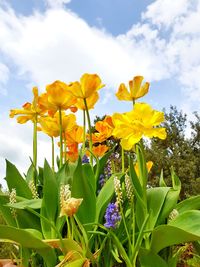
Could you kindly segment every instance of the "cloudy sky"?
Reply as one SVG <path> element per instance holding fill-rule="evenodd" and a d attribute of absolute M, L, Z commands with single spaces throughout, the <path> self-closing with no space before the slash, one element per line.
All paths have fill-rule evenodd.
<path fill-rule="evenodd" d="M 151 82 L 150 93 L 142 100 L 149 103 L 156 109 L 169 108 L 170 105 L 175 105 L 191 116 L 193 111 L 198 111 L 200 107 L 200 26 L 200 0 L 70 0 L 0 0 L 0 7 L 0 125 L 0 184 L 5 174 L 5 158 L 16 164 L 23 172 L 29 164 L 29 157 L 32 153 L 32 129 L 31 124 L 21 125 L 17 124 L 15 119 L 8 118 L 10 108 L 19 108 L 26 102 L 32 99 L 31 86 L 38 86 L 41 93 L 45 90 L 45 85 L 59 79 L 68 83 L 79 79 L 83 73 L 98 73 L 106 87 L 101 90 L 101 98 L 92 114 L 111 114 L 115 111 L 121 112 L 130 110 L 131 106 L 125 102 L 118 102 L 114 95 L 120 83 L 126 82 L 136 75 L 143 75 L 146 81 Z M 45 137 L 39 134 L 39 161 L 41 165 L 45 156 L 48 160 L 50 146 Z"/>

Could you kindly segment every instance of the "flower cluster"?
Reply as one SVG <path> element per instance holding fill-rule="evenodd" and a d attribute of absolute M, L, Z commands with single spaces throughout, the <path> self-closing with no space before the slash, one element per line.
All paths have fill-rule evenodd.
<path fill-rule="evenodd" d="M 119 213 L 118 207 L 116 203 L 110 203 L 107 208 L 106 211 L 105 217 L 106 221 L 107 222 L 103 225 L 107 228 L 115 228 L 117 227 L 119 222 L 121 219 L 121 217 Z"/>

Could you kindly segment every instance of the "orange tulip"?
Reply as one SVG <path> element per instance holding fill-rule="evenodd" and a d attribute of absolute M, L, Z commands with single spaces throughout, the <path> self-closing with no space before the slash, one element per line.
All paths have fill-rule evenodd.
<path fill-rule="evenodd" d="M 98 132 L 93 133 L 92 136 L 92 140 L 93 144 L 96 143 L 101 143 L 108 139 L 108 138 L 112 136 L 112 134 L 114 126 L 112 122 L 112 117 L 108 116 L 106 116 L 104 120 L 96 122 L 95 127 L 95 128 Z"/>
<path fill-rule="evenodd" d="M 83 127 L 78 125 L 75 125 L 71 130 L 65 133 L 65 136 L 67 143 L 75 143 L 79 144 L 83 142 Z"/>
<path fill-rule="evenodd" d="M 93 154 L 97 157 L 101 157 L 108 151 L 109 147 L 105 145 L 101 145 L 101 144 L 97 146 L 93 146 L 92 151 Z M 86 151 L 86 155 L 89 156 L 90 154 L 90 152 L 88 151 Z"/>

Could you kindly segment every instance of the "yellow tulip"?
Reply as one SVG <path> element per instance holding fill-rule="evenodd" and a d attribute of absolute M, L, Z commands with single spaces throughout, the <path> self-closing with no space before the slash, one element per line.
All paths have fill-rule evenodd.
<path fill-rule="evenodd" d="M 86 73 L 81 77 L 80 82 L 75 82 L 70 84 L 67 90 L 69 91 L 71 95 L 75 96 L 77 98 L 86 99 L 90 97 L 96 92 L 104 86 L 105 85 L 102 85 L 100 77 L 96 74 L 90 74 Z"/>
<path fill-rule="evenodd" d="M 43 104 L 48 110 L 52 110 L 54 112 L 60 109 L 60 110 L 64 110 L 68 109 L 76 103 L 76 98 L 69 94 L 68 89 L 69 86 L 65 83 L 60 81 L 55 81 L 55 82 L 51 84 L 46 86 L 46 90 L 47 92 L 44 96 L 43 94 L 43 99 L 44 101 L 41 100 L 41 104 Z"/>
<path fill-rule="evenodd" d="M 83 200 L 82 198 L 77 198 L 79 199 L 75 198 L 72 197 L 62 202 L 61 203 L 61 207 L 60 216 L 62 216 L 66 215 L 70 217 L 74 215 L 77 211 Z"/>
<path fill-rule="evenodd" d="M 143 77 L 144 76 L 135 76 L 132 81 L 131 79 L 129 82 L 129 92 L 128 90 L 124 83 L 120 84 L 118 91 L 116 94 L 117 98 L 120 100 L 130 101 L 134 101 L 139 98 L 140 98 L 146 94 L 148 93 L 149 88 L 149 84 L 147 81 L 146 83 L 142 85 Z"/>
<path fill-rule="evenodd" d="M 87 98 L 87 106 L 88 110 L 91 109 L 95 108 L 94 107 L 94 106 L 98 100 L 99 99 L 99 95 L 98 92 L 94 92 L 92 95 Z M 84 99 L 80 98 L 79 99 L 78 97 L 77 102 L 75 105 L 78 109 L 82 110 L 86 110 L 85 103 L 84 104 Z"/>
<path fill-rule="evenodd" d="M 39 88 L 35 87 L 32 89 L 34 97 L 32 103 L 27 102 L 21 107 L 24 109 L 11 109 L 10 112 L 10 118 L 13 118 L 14 116 L 18 116 L 17 119 L 18 123 L 22 123 L 21 124 L 25 123 L 30 120 L 33 122 L 36 121 L 36 120 L 39 115 L 42 115 L 46 112 L 42 109 L 41 109 L 38 103 L 38 89 Z"/>
<path fill-rule="evenodd" d="M 113 131 L 113 135 L 117 138 L 121 139 L 121 144 L 124 149 L 128 150 L 132 149 L 135 144 L 139 142 L 142 137 L 144 136 L 152 138 L 153 137 L 157 137 L 161 139 L 166 139 L 166 129 L 162 128 L 154 127 L 159 125 L 160 123 L 164 121 L 164 113 L 152 109 L 150 105 L 143 103 L 136 103 L 133 110 L 129 112 L 122 114 L 115 113 L 112 118 L 113 119 L 113 123 L 115 127 Z"/>
<path fill-rule="evenodd" d="M 45 118 L 41 118 L 40 117 L 39 122 L 41 126 L 41 130 L 45 133 L 51 137 L 57 137 L 59 136 L 60 128 L 57 120 L 54 116 L 54 118 L 50 117 L 43 117 Z"/>

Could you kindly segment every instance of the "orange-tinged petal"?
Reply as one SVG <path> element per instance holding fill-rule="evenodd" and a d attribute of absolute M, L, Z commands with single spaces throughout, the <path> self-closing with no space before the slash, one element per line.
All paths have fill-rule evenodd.
<path fill-rule="evenodd" d="M 101 145 L 101 144 L 97 146 L 93 146 L 92 150 L 93 154 L 97 157 L 101 157 L 108 151 L 109 147 L 105 145 Z"/>
<path fill-rule="evenodd" d="M 134 79 L 129 81 L 129 91 L 128 89 L 123 82 L 120 86 L 116 95 L 119 100 L 134 101 L 139 98 L 143 96 L 148 93 L 149 87 L 150 85 L 147 81 L 146 83 L 142 85 L 143 77 L 144 76 L 136 76 L 133 78 Z"/>
<path fill-rule="evenodd" d="M 67 143 L 76 143 L 78 144 L 83 142 L 83 134 L 84 130 L 82 126 L 77 125 L 75 126 L 69 131 L 65 133 L 65 135 Z"/>
<path fill-rule="evenodd" d="M 67 199 L 68 200 L 62 202 L 61 205 L 61 209 L 60 216 L 62 216 L 66 215 L 70 217 L 74 215 L 78 210 L 78 209 L 81 204 L 83 200 L 82 198 L 73 198 L 74 197 Z"/>
<path fill-rule="evenodd" d="M 118 92 L 115 94 L 119 100 L 131 101 L 132 99 L 131 95 L 130 94 L 128 91 L 128 90 L 124 83 L 121 83 L 118 89 Z"/>
<path fill-rule="evenodd" d="M 141 85 L 143 80 L 143 76 L 136 76 L 132 79 L 134 80 L 129 81 L 129 85 L 132 99 L 135 100 L 142 97 L 146 94 L 148 93 L 149 87 L 149 83 L 146 82 L 142 87 Z"/>
<path fill-rule="evenodd" d="M 152 161 L 148 161 L 146 164 L 146 166 L 148 173 L 149 173 L 153 165 L 153 162 Z M 138 162 L 136 162 L 136 164 L 134 166 L 135 171 L 138 177 L 139 175 L 139 169 Z"/>
<path fill-rule="evenodd" d="M 31 115 L 27 116 L 29 115 L 25 116 L 19 116 L 17 117 L 17 121 L 18 123 L 23 124 L 30 120 L 33 120 L 33 117 Z"/>

